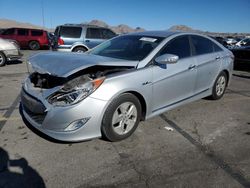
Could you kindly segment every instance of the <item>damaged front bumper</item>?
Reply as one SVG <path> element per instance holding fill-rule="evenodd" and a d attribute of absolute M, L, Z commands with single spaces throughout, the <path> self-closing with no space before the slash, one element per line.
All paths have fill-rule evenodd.
<path fill-rule="evenodd" d="M 89 97 L 88 97 L 79 103 L 71 106 L 63 107 L 57 107 L 53 106 L 47 102 L 44 98 L 42 93 L 34 87 L 31 87 L 28 89 L 23 88 L 21 92 L 21 101 L 20 108 L 22 117 L 33 127 L 48 136 L 56 140 L 73 142 L 78 141 L 88 140 L 94 138 L 101 137 L 101 124 L 104 110 L 108 102 L 109 101 L 105 101 Z"/>

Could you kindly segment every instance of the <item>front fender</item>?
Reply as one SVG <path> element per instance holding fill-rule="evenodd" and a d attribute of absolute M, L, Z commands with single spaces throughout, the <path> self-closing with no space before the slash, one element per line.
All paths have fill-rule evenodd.
<path fill-rule="evenodd" d="M 116 75 L 106 79 L 102 85 L 92 94 L 89 96 L 100 100 L 111 101 L 123 93 L 128 92 L 136 92 L 140 94 L 144 99 L 146 103 L 146 107 L 150 113 L 151 108 L 152 90 L 152 71 L 151 67 L 147 67 L 142 69 L 130 71 Z"/>

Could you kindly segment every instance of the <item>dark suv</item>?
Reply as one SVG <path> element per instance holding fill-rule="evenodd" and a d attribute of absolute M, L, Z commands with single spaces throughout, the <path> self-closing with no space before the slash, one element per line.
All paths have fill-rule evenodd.
<path fill-rule="evenodd" d="M 47 31 L 36 29 L 18 28 L 10 28 L 5 30 L 0 34 L 1 39 L 2 38 L 7 39 L 11 39 L 17 41 L 18 45 L 22 48 L 27 48 L 27 47 L 32 50 L 38 50 L 38 49 L 46 47 L 46 49 L 49 45 L 49 43 Z"/>
<path fill-rule="evenodd" d="M 55 29 L 55 34 L 54 39 L 52 43 L 52 47 L 54 50 L 61 51 L 83 52 L 84 52 L 96 46 L 106 40 L 115 37 L 116 35 L 113 31 L 107 28 L 100 27 L 91 25 L 81 24 L 67 24 L 59 26 Z"/>

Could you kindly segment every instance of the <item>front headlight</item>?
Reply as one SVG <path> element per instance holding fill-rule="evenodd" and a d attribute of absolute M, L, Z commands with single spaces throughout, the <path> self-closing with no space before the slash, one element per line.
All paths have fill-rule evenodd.
<path fill-rule="evenodd" d="M 91 94 L 92 93 L 102 84 L 105 79 L 105 77 L 103 77 L 92 80 L 87 76 L 84 75 L 74 79 L 70 81 L 63 85 L 63 86 L 60 90 L 48 97 L 48 102 L 53 105 L 56 106 L 66 106 L 75 104 L 81 101 Z"/>

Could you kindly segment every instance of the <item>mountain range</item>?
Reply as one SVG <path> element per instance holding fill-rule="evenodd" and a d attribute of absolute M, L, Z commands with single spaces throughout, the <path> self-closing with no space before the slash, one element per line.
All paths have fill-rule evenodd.
<path fill-rule="evenodd" d="M 145 29 L 140 27 L 133 28 L 127 25 L 123 24 L 122 24 L 115 26 L 111 26 L 104 22 L 104 21 L 97 20 L 93 20 L 89 22 L 82 22 L 82 24 L 86 24 L 95 25 L 103 27 L 106 27 L 111 29 L 115 32 L 119 34 L 134 32 L 138 32 L 145 31 Z M 223 36 L 221 37 L 230 36 L 245 36 L 250 35 L 249 33 L 225 33 L 211 32 L 198 30 L 184 25 L 175 25 L 165 30 L 173 31 L 177 31 L 194 32 L 200 33 L 213 36 Z M 0 17 L 0 28 L 20 27 L 25 28 L 44 29 L 50 32 L 54 32 L 54 28 L 44 28 L 41 26 L 36 25 L 28 23 L 19 22 L 14 20 L 6 19 L 1 19 Z"/>
<path fill-rule="evenodd" d="M 123 24 L 122 24 L 115 26 L 111 26 L 104 22 L 99 20 L 93 20 L 89 22 L 85 22 L 81 23 L 84 24 L 96 25 L 102 27 L 106 27 L 111 29 L 115 32 L 119 34 L 125 33 L 136 32 L 145 31 L 145 29 L 139 27 L 133 28 L 127 25 Z M 20 22 L 14 20 L 6 19 L 0 19 L 0 28 L 5 28 L 16 27 L 27 28 L 40 29 L 44 29 L 50 32 L 52 32 L 55 30 L 52 28 L 44 28 L 41 26 L 36 25 L 28 23 Z"/>

